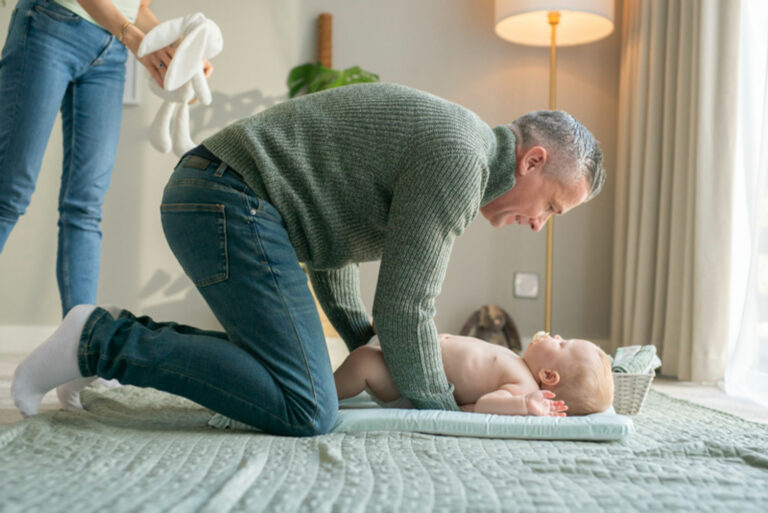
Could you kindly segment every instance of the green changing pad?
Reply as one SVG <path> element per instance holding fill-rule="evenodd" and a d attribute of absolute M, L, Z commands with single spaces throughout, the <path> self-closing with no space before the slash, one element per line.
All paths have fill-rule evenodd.
<path fill-rule="evenodd" d="M 341 407 L 333 433 L 349 433 L 373 431 L 416 432 L 431 434 L 472 437 L 547 440 L 619 441 L 635 431 L 631 418 L 616 414 L 611 406 L 606 412 L 584 416 L 561 417 L 511 416 L 450 411 L 380 408 L 365 392 L 358 396 L 341 402 Z M 219 428 L 254 429 L 247 425 L 215 413 L 208 424 Z"/>

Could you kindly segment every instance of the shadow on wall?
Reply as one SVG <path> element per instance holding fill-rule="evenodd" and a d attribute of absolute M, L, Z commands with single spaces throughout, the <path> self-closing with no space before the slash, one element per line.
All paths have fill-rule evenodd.
<path fill-rule="evenodd" d="M 194 139 L 198 139 L 203 133 L 211 135 L 231 123 L 250 116 L 277 104 L 287 99 L 287 95 L 273 96 L 265 96 L 260 90 L 253 90 L 231 95 L 216 91 L 212 91 L 212 104 L 208 107 L 190 109 L 190 132 Z"/>
<path fill-rule="evenodd" d="M 148 315 L 154 319 L 160 321 L 172 320 L 183 322 L 193 322 L 192 317 L 198 327 L 210 329 L 220 329 L 211 312 L 210 318 L 206 318 L 205 313 L 198 309 L 202 308 L 209 311 L 196 288 L 186 275 L 158 268 L 139 291 L 138 298 L 143 305 L 141 313 Z M 189 313 L 190 310 L 199 312 L 187 319 L 179 318 L 180 312 Z"/>

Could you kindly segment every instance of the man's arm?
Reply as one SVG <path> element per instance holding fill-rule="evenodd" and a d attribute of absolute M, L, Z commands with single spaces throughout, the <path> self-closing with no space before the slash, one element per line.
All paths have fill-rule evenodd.
<path fill-rule="evenodd" d="M 453 395 L 453 385 L 446 379 L 434 321 L 434 302 L 441 288 L 454 240 L 477 214 L 481 194 L 483 173 L 478 158 L 452 155 L 444 159 L 422 162 L 403 172 L 394 189 L 387 228 L 387 236 L 382 256 L 373 310 L 373 316 L 386 362 L 398 390 L 418 408 L 459 410 Z"/>
<path fill-rule="evenodd" d="M 357 264 L 351 264 L 339 269 L 327 270 L 314 270 L 310 265 L 305 264 L 317 299 L 330 322 L 342 338 L 350 351 L 365 344 L 375 334 L 359 292 L 359 272 Z"/>

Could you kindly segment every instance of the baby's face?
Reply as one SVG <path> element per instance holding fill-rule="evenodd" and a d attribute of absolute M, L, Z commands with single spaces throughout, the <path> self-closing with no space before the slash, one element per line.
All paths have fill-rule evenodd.
<path fill-rule="evenodd" d="M 563 339 L 559 335 L 551 336 L 547 333 L 539 332 L 534 337 L 524 353 L 523 358 L 533 372 L 542 368 L 559 369 L 585 359 L 599 358 L 598 347 L 590 341 L 579 339 Z"/>

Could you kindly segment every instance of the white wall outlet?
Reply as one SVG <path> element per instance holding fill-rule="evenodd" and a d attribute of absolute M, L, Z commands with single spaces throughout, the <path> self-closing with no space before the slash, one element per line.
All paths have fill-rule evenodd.
<path fill-rule="evenodd" d="M 538 297 L 539 289 L 539 281 L 537 273 L 514 273 L 514 293 L 515 297 L 533 299 Z"/>

